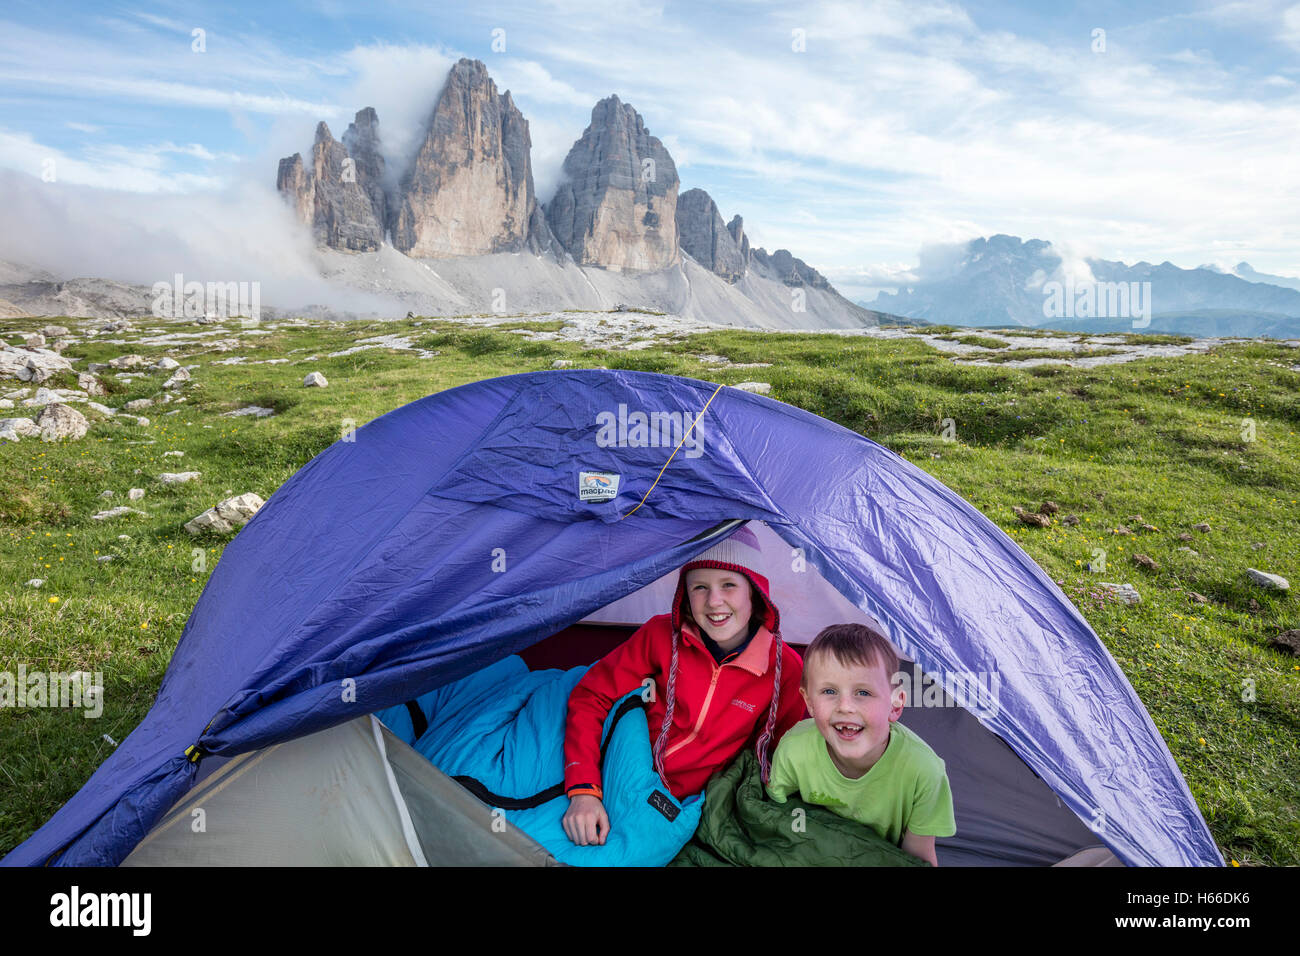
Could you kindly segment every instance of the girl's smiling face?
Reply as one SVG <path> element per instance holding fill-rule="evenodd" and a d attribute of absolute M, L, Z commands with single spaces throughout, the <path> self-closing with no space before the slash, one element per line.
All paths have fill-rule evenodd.
<path fill-rule="evenodd" d="M 693 618 L 700 630 L 725 651 L 730 651 L 739 645 L 747 635 L 753 606 L 750 581 L 744 574 L 720 569 L 706 568 L 690 570 L 686 576 L 686 590 Z"/>

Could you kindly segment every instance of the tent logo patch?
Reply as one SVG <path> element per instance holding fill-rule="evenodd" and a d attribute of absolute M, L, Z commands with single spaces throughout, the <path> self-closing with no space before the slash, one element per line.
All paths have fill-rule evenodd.
<path fill-rule="evenodd" d="M 615 473 L 580 471 L 578 485 L 578 496 L 580 501 L 587 502 L 602 502 L 612 500 L 617 496 L 619 487 L 620 475 Z"/>
<path fill-rule="evenodd" d="M 647 802 L 664 816 L 670 822 L 674 821 L 681 811 L 665 793 L 655 789 L 648 798 Z"/>

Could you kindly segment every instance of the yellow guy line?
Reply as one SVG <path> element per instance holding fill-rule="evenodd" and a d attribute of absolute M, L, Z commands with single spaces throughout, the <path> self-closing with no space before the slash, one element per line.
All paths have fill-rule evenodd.
<path fill-rule="evenodd" d="M 712 401 L 724 386 L 719 385 L 704 407 L 688 429 L 684 433 L 681 440 L 661 469 L 650 489 L 646 493 L 636 507 L 621 517 L 620 521 L 632 515 L 645 501 L 658 482 L 675 455 L 707 410 Z"/>

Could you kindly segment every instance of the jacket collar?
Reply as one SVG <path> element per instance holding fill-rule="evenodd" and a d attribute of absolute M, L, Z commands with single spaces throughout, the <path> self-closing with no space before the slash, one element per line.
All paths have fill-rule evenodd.
<path fill-rule="evenodd" d="M 735 658 L 727 662 L 744 669 L 756 676 L 761 676 L 767 672 L 770 661 L 773 639 L 772 634 L 765 625 L 760 625 L 753 637 L 743 651 Z M 682 621 L 682 632 L 712 660 L 712 656 L 705 648 L 698 629 L 691 620 Z"/>

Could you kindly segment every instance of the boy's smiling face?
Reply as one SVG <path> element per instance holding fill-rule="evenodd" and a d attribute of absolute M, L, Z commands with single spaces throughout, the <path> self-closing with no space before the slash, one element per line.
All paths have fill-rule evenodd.
<path fill-rule="evenodd" d="M 804 662 L 804 680 L 800 689 L 806 704 L 827 744 L 829 755 L 837 768 L 846 778 L 857 779 L 864 775 L 883 755 L 887 746 L 892 723 L 901 716 L 906 697 L 905 690 L 892 684 L 883 662 L 877 661 L 868 666 L 843 663 L 831 653 L 820 652 Z"/>
<path fill-rule="evenodd" d="M 746 575 L 722 569 L 705 568 L 688 571 L 686 577 L 686 589 L 692 615 L 700 630 L 724 650 L 728 652 L 741 643 L 747 634 L 752 611 L 751 584 Z"/>

